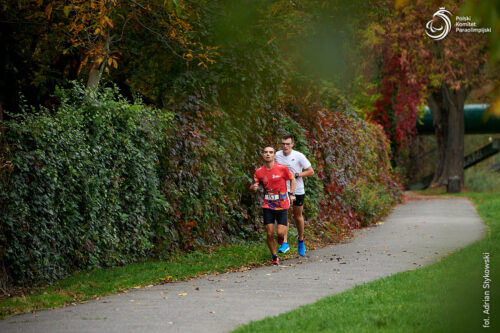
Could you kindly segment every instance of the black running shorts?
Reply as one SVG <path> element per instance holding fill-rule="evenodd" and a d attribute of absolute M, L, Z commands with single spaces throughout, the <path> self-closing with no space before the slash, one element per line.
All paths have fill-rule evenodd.
<path fill-rule="evenodd" d="M 303 195 L 295 195 L 296 198 L 294 202 L 293 203 L 294 206 L 303 206 L 305 197 L 305 194 L 301 194 Z"/>
<path fill-rule="evenodd" d="M 286 226 L 288 225 L 288 219 L 287 210 L 283 209 L 284 210 L 274 210 L 266 208 L 263 208 L 263 217 L 264 225 L 269 224 L 274 224 L 275 221 L 279 224 Z"/>

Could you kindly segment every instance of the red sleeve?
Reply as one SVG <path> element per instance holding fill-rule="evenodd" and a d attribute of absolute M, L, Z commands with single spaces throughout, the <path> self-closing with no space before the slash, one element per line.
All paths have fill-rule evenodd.
<path fill-rule="evenodd" d="M 254 176 L 254 183 L 259 183 L 258 171 L 255 172 L 253 178 Z"/>

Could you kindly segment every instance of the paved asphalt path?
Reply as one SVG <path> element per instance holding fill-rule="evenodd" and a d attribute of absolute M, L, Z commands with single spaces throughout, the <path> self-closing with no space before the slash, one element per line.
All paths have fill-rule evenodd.
<path fill-rule="evenodd" d="M 305 257 L 283 261 L 279 268 L 270 266 L 244 271 L 215 275 L 209 275 L 185 282 L 171 283 L 147 288 L 135 289 L 126 293 L 106 297 L 83 304 L 11 317 L 0 321 L 0 332 L 225 332 L 250 321 L 279 314 L 315 301 L 325 296 L 341 292 L 354 286 L 399 272 L 430 264 L 454 251 L 482 238 L 486 228 L 468 199 L 460 198 L 447 199 L 436 198 L 411 197 L 406 203 L 398 206 L 384 221 L 375 226 L 357 231 L 352 238 L 343 243 L 308 252 Z"/>

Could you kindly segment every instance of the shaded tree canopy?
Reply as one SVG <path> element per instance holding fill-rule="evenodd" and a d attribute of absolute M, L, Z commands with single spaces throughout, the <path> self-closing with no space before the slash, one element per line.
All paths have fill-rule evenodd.
<path fill-rule="evenodd" d="M 419 106 L 427 102 L 433 113 L 437 138 L 439 160 L 435 170 L 434 186 L 446 185 L 450 176 L 459 176 L 463 182 L 463 107 L 466 98 L 471 89 L 485 83 L 487 76 L 488 39 L 485 35 L 474 33 L 461 33 L 451 29 L 450 33 L 442 40 L 434 40 L 425 35 L 425 26 L 437 9 L 434 1 L 421 0 L 405 4 L 397 11 L 371 26 L 367 45 L 371 48 L 379 67 L 377 71 L 381 76 L 380 96 L 370 117 L 384 126 L 396 149 L 400 149 L 410 142 L 412 135 L 416 134 L 415 127 Z M 446 1 L 439 4 L 455 15 L 459 15 L 462 2 Z M 393 2 L 386 2 L 390 7 Z"/>

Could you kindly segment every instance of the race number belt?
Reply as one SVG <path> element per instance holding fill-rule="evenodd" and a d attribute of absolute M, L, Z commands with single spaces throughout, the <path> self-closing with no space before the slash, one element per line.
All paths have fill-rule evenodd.
<path fill-rule="evenodd" d="M 280 196 L 278 195 L 280 194 L 271 195 L 273 194 L 267 194 L 263 197 L 268 201 L 278 201 Z"/>

